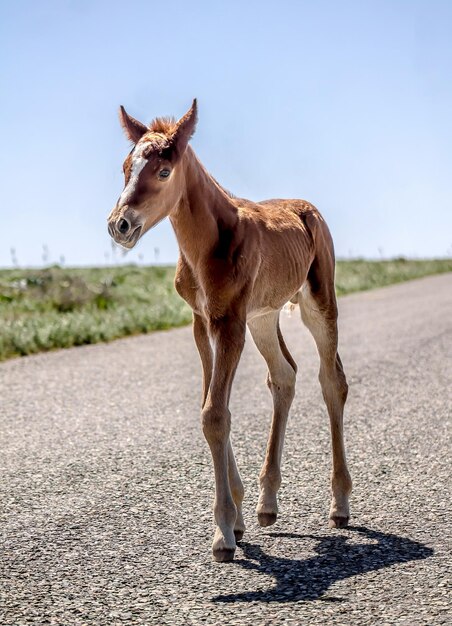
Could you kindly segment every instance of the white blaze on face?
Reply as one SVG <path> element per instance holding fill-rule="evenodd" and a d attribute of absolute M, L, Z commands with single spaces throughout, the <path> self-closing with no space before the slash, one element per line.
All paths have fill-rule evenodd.
<path fill-rule="evenodd" d="M 119 208 L 127 204 L 130 199 L 134 195 L 141 171 L 143 170 L 148 161 L 142 156 L 148 144 L 144 143 L 141 146 L 137 145 L 132 154 L 132 165 L 130 178 L 119 199 L 118 204 L 118 208 Z"/>

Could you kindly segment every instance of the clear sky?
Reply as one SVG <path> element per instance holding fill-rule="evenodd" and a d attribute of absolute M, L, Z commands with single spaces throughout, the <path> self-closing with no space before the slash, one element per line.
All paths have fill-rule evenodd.
<path fill-rule="evenodd" d="M 117 120 L 118 104 L 124 104 L 130 114 L 147 123 L 156 115 L 182 115 L 197 96 L 200 120 L 192 145 L 209 171 L 234 194 L 256 200 L 273 197 L 300 197 L 310 200 L 322 211 L 332 230 L 338 256 L 452 256 L 452 0 L 281 0 L 275 1 L 147 0 L 0 0 L 0 218 L 0 266 L 12 265 L 10 248 L 15 248 L 19 265 L 37 265 L 43 263 L 43 244 L 49 248 L 44 260 L 57 263 L 62 255 L 67 265 L 154 261 L 157 247 L 159 262 L 175 262 L 178 248 L 168 220 L 149 233 L 125 259 L 113 254 L 105 220 L 123 187 L 121 165 L 129 147 Z"/>

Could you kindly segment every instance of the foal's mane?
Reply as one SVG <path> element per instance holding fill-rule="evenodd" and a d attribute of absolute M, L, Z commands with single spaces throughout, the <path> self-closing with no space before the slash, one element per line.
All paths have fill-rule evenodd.
<path fill-rule="evenodd" d="M 230 191 L 224 187 L 209 173 L 210 178 L 211 178 L 216 185 L 230 198 L 232 199 L 236 199 L 237 197 Z"/>
<path fill-rule="evenodd" d="M 149 125 L 150 132 L 155 132 L 163 134 L 169 137 L 173 134 L 176 129 L 177 125 L 177 120 L 173 117 L 158 117 L 153 120 Z"/>

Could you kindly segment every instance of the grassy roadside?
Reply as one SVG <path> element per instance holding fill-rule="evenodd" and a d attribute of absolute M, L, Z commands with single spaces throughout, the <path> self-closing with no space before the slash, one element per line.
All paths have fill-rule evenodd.
<path fill-rule="evenodd" d="M 339 296 L 359 291 L 363 291 L 398 283 L 426 276 L 448 272 L 452 272 L 452 259 L 426 260 L 409 260 L 401 258 L 385 261 L 372 261 L 364 260 L 338 261 L 336 269 L 336 291 Z"/>
<path fill-rule="evenodd" d="M 0 360 L 47 350 L 106 341 L 125 336 L 184 325 L 192 319 L 188 306 L 177 295 L 173 287 L 174 267 L 147 267 L 121 266 L 106 268 L 68 269 L 56 267 L 39 270 L 0 270 Z M 336 285 L 338 295 L 370 289 L 432 274 L 452 271 L 452 259 L 411 261 L 401 259 L 388 261 L 339 261 L 337 266 Z"/>
<path fill-rule="evenodd" d="M 0 270 L 0 360 L 41 351 L 112 340 L 124 336 L 180 326 L 192 320 L 188 306 L 179 298 L 173 287 L 174 267 L 149 267 L 122 266 L 106 268 L 66 269 L 55 267 L 39 270 Z"/>

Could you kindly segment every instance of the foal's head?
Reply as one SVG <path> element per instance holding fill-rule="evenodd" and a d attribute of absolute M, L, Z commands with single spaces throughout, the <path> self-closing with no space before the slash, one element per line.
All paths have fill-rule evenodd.
<path fill-rule="evenodd" d="M 178 121 L 166 119 L 157 119 L 148 127 L 128 115 L 121 105 L 119 116 L 126 135 L 135 145 L 124 161 L 123 168 L 125 179 L 124 189 L 108 219 L 108 231 L 116 242 L 127 248 L 132 248 L 143 234 L 169 214 L 179 201 L 184 187 L 183 173 L 180 163 L 190 138 L 194 132 L 197 119 L 197 105 L 194 99 L 191 109 Z"/>

